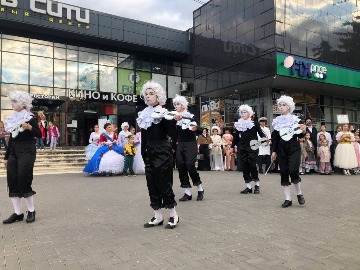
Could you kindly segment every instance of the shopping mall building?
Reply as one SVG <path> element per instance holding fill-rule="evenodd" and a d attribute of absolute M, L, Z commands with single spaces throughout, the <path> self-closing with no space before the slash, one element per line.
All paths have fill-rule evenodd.
<path fill-rule="evenodd" d="M 194 97 L 195 105 L 190 109 L 201 116 L 201 125 L 206 126 L 217 124 L 231 126 L 236 119 L 236 110 L 239 104 L 246 103 L 254 107 L 258 117 L 265 116 L 270 120 L 279 113 L 274 101 L 283 93 L 293 96 L 297 104 L 295 113 L 303 117 L 311 117 L 318 126 L 322 123 L 326 124 L 328 130 L 334 130 L 338 115 L 347 115 L 351 124 L 358 124 L 360 117 L 360 56 L 357 49 L 360 45 L 360 25 L 355 17 L 359 15 L 357 0 L 342 1 L 338 0 L 310 1 L 306 0 L 275 0 L 211 0 L 193 12 L 193 28 L 188 31 L 182 31 L 90 10 L 48 0 L 0 0 L 0 53 L 1 121 L 11 112 L 11 106 L 6 94 L 13 89 L 27 91 L 34 96 L 34 111 L 44 111 L 49 121 L 55 122 L 60 128 L 62 144 L 85 145 L 95 123 L 106 120 L 118 125 L 125 121 L 134 126 L 137 112 L 145 106 L 138 93 L 145 81 L 152 79 L 161 83 L 167 91 L 169 102 L 178 93 Z"/>

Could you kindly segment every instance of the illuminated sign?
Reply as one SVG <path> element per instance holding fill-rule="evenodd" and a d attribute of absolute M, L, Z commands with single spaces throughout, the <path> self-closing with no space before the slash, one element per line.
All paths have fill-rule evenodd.
<path fill-rule="evenodd" d="M 62 19 L 66 19 L 68 20 L 67 24 L 71 26 L 72 25 L 76 25 L 80 27 L 84 24 L 87 26 L 84 28 L 89 28 L 90 18 L 90 11 L 87 9 L 83 9 L 63 3 L 60 3 L 49 0 L 30 0 L 30 11 L 29 11 L 24 11 L 24 16 L 29 17 L 31 12 L 52 16 L 49 19 L 50 22 L 55 22 L 54 18 L 59 18 L 58 21 L 60 24 L 65 23 Z M 6 12 L 6 7 L 12 9 L 8 11 L 16 16 L 19 13 L 15 8 L 19 7 L 18 6 L 18 0 L 0 0 L 0 12 Z M 73 23 L 72 21 L 76 21 L 78 23 Z"/>
<path fill-rule="evenodd" d="M 290 69 L 291 73 L 291 75 L 296 75 L 296 74 L 300 77 L 306 77 L 310 79 L 310 78 L 314 77 L 317 79 L 325 80 L 327 77 L 327 68 L 323 66 L 300 60 L 296 60 L 293 56 L 287 56 L 284 60 L 283 64 L 285 68 L 286 68 Z"/>

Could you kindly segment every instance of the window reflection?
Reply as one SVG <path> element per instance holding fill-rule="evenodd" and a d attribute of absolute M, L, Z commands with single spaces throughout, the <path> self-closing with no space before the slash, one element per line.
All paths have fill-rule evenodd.
<path fill-rule="evenodd" d="M 65 88 L 66 86 L 66 65 L 66 61 L 64 60 L 59 60 L 55 59 L 54 62 L 54 87 L 56 87 Z"/>
<path fill-rule="evenodd" d="M 116 53 L 106 52 L 101 52 L 103 53 L 99 55 L 99 64 L 101 65 L 112 66 L 116 66 L 117 64 L 117 55 Z"/>
<path fill-rule="evenodd" d="M 76 62 L 67 61 L 67 76 L 66 74 L 67 82 L 66 87 L 69 88 L 76 89 L 77 87 L 77 83 L 78 75 L 77 77 L 78 71 L 78 63 Z"/>
<path fill-rule="evenodd" d="M 27 55 L 3 52 L 2 57 L 2 82 L 9 83 L 28 84 L 28 78 L 29 74 L 28 70 L 29 66 L 29 56 Z"/>
<path fill-rule="evenodd" d="M 100 89 L 100 91 L 105 92 L 112 92 L 116 93 L 117 91 L 117 69 L 114 67 L 103 66 L 99 66 Z"/>
<path fill-rule="evenodd" d="M 10 91 L 16 90 L 28 92 L 29 87 L 27 86 L 29 85 L 24 85 L 10 84 L 2 83 L 1 86 L 1 95 L 3 96 L 7 96 Z"/>
<path fill-rule="evenodd" d="M 2 97 L 1 100 L 1 108 L 4 109 L 12 109 L 11 103 L 10 99 L 6 96 L 7 97 Z M 4 119 L 3 117 L 2 119 Z"/>
<path fill-rule="evenodd" d="M 82 62 L 92 63 L 97 64 L 98 62 L 98 54 L 94 53 L 79 51 L 79 61 Z"/>
<path fill-rule="evenodd" d="M 6 110 L 2 109 L 1 112 L 1 119 L 4 120 L 9 116 L 12 114 L 13 114 L 13 110 L 12 109 L 10 110 Z"/>
<path fill-rule="evenodd" d="M 20 53 L 27 54 L 29 53 L 29 43 L 25 42 L 15 41 L 14 40 L 2 39 L 2 50 L 5 51 Z"/>
<path fill-rule="evenodd" d="M 30 93 L 35 94 L 52 95 L 53 95 L 53 89 L 51 88 L 35 86 L 30 86 Z"/>
<path fill-rule="evenodd" d="M 30 43 L 30 54 L 33 55 L 41 56 L 46 57 L 53 57 L 53 47 L 37 44 Z"/>
<path fill-rule="evenodd" d="M 66 59 L 66 49 L 62 48 L 60 48 L 54 47 L 54 58 L 61 59 Z"/>
<path fill-rule="evenodd" d="M 31 85 L 48 86 L 53 86 L 53 59 L 51 58 L 46 58 L 34 56 L 30 56 L 30 83 Z"/>
<path fill-rule="evenodd" d="M 95 90 L 97 89 L 98 81 L 98 66 L 93 64 L 79 63 L 79 89 Z"/>

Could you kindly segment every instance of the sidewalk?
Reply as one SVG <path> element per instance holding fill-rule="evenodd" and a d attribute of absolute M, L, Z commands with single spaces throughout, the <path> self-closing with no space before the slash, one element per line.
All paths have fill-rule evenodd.
<path fill-rule="evenodd" d="M 165 230 L 164 226 L 148 229 L 142 227 L 152 216 L 144 176 L 130 177 L 91 177 L 80 174 L 70 174 L 35 176 L 33 187 L 37 194 L 35 199 L 37 218 L 35 223 L 27 225 L 25 221 L 7 225 L 0 224 L 2 255 L 0 269 L 48 270 L 139 269 L 265 269 L 283 270 L 288 269 L 315 270 L 360 269 L 360 177 L 336 175 L 329 176 L 307 175 L 303 177 L 303 192 L 306 202 L 304 206 L 299 206 L 292 186 L 293 206 L 286 209 L 280 208 L 284 198 L 278 174 L 261 176 L 261 194 L 239 194 L 245 185 L 239 172 L 200 172 L 205 190 L 205 201 L 198 202 L 194 200 L 177 204 L 180 222 L 174 230 Z M 6 193 L 6 178 L 0 178 L 2 187 L 0 194 L 0 220 L 7 218 L 13 211 L 10 201 Z M 176 171 L 174 171 L 174 187 L 177 201 L 182 195 Z M 163 210 L 164 218 L 168 219 L 168 212 Z M 27 209 L 24 201 L 23 210 Z M 196 198 L 196 188 L 193 192 Z"/>

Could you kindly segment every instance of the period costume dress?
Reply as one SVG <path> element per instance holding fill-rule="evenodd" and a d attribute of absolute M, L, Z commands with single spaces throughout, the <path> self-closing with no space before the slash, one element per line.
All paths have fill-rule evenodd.
<path fill-rule="evenodd" d="M 85 155 L 87 160 L 90 160 L 97 150 L 98 150 L 99 146 L 99 142 L 101 134 L 100 132 L 92 132 L 89 139 L 89 144 L 85 149 Z"/>
<path fill-rule="evenodd" d="M 142 143 L 141 136 L 141 132 L 137 132 L 135 136 L 134 141 L 136 148 L 136 154 L 134 158 L 133 171 L 134 169 L 135 174 L 145 174 L 145 166 L 141 153 Z"/>
<path fill-rule="evenodd" d="M 83 172 L 94 175 L 106 175 L 113 174 L 111 175 L 121 174 L 123 170 L 124 166 L 124 156 L 122 155 L 124 148 L 119 146 L 116 144 L 117 138 L 116 133 L 107 134 L 105 132 L 100 135 L 99 144 L 102 144 L 95 153 L 84 169 Z"/>
<path fill-rule="evenodd" d="M 212 137 L 211 135 L 212 143 L 213 141 L 211 152 L 212 159 L 211 160 L 211 169 L 217 171 L 224 171 L 224 165 L 223 161 L 222 148 L 221 149 L 222 143 L 222 139 L 220 135 L 213 135 Z"/>
<path fill-rule="evenodd" d="M 233 136 L 230 134 L 225 133 L 224 135 L 223 133 L 222 140 L 223 150 L 225 158 L 225 169 L 227 170 L 231 170 L 232 164 L 234 164 L 233 158 L 235 158 L 231 155 L 230 151 L 232 144 L 233 140 Z"/>
<path fill-rule="evenodd" d="M 202 155 L 202 159 L 198 160 L 198 170 L 206 171 L 210 171 L 211 170 L 210 163 L 210 151 L 209 146 L 212 142 L 211 138 L 209 134 L 205 134 L 201 133 L 202 134 L 198 135 L 197 143 L 199 146 L 199 154 Z"/>
<path fill-rule="evenodd" d="M 334 166 L 344 169 L 350 169 L 357 168 L 358 164 L 355 151 L 353 146 L 350 141 L 343 140 L 338 143 L 338 144 L 335 151 Z M 353 139 L 354 137 L 353 133 L 341 131 L 337 133 L 336 137 L 337 141 L 343 135 L 344 135 L 349 139 Z"/>

